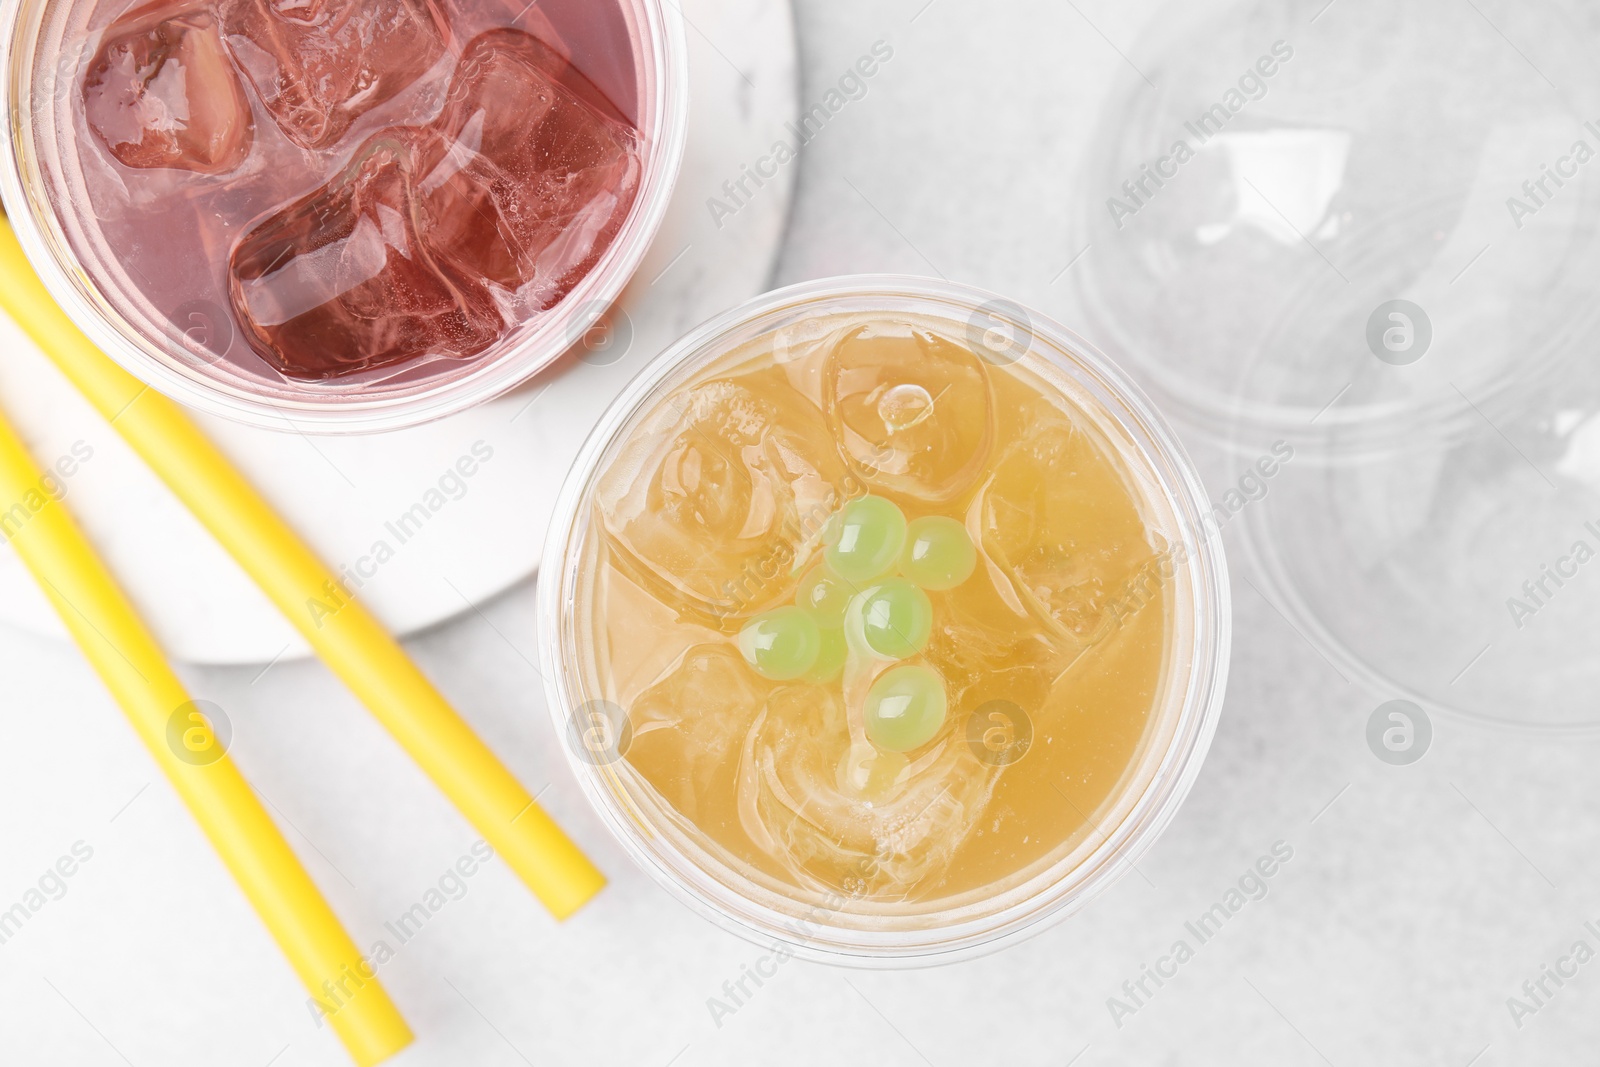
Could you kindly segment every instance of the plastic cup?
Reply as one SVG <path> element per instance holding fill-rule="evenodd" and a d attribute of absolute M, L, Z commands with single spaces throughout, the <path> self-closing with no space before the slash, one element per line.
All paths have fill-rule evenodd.
<path fill-rule="evenodd" d="M 608 826 L 636 862 L 670 892 L 715 924 L 765 946 L 784 945 L 801 958 L 870 967 L 895 967 L 948 961 L 995 949 L 1075 912 L 1129 869 L 1168 825 L 1197 776 L 1220 714 L 1230 647 L 1231 613 L 1225 562 L 1199 478 L 1169 427 L 1125 374 L 1075 334 L 1014 304 L 966 287 L 907 277 L 864 276 L 812 282 L 774 292 L 702 325 L 663 353 L 628 386 L 587 441 L 559 497 L 540 580 L 541 663 L 552 717 L 574 773 Z M 1044 865 L 1005 885 L 913 909 L 875 909 L 757 881 L 706 848 L 624 758 L 630 728 L 623 711 L 601 700 L 580 593 L 592 557 L 587 551 L 597 482 L 640 421 L 701 369 L 745 345 L 772 343 L 775 350 L 819 340 L 818 318 L 840 314 L 908 316 L 962 339 L 991 361 L 1019 360 L 1089 416 L 1124 466 L 1145 510 L 1147 529 L 1170 547 L 1168 642 L 1149 728 L 1123 784 L 1094 819 L 1099 831 L 1064 844 Z"/>
<path fill-rule="evenodd" d="M 593 268 L 555 307 L 517 323 L 488 349 L 467 361 L 438 361 L 417 371 L 310 382 L 287 379 L 266 367 L 237 333 L 223 299 L 158 307 L 123 267 L 94 223 L 79 145 L 88 134 L 74 117 L 74 101 L 93 53 L 96 32 L 114 12 L 87 0 L 0 0 L 0 107 L 7 129 L 0 141 L 0 194 L 23 247 L 55 299 L 94 342 L 133 375 L 189 407 L 258 427 L 327 433 L 355 433 L 397 429 L 450 415 L 509 391 L 560 357 L 598 321 L 637 269 L 661 222 L 674 186 L 686 138 L 688 70 L 681 15 L 669 0 L 614 0 L 610 27 L 587 58 L 634 94 L 624 107 L 634 113 L 643 145 L 638 194 L 616 237 Z M 590 16 L 576 0 L 541 4 L 539 13 L 583 27 Z M 632 55 L 616 56 L 621 43 Z"/>

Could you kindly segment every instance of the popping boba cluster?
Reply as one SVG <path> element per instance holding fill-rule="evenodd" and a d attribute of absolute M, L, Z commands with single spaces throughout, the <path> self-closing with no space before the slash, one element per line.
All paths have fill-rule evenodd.
<path fill-rule="evenodd" d="M 853 651 L 863 664 L 874 665 L 911 659 L 923 651 L 933 633 L 934 613 L 928 593 L 953 589 L 969 579 L 977 565 L 977 550 L 964 525 L 952 518 L 936 515 L 909 520 L 893 501 L 869 494 L 849 501 L 831 518 L 825 531 L 823 559 L 798 583 L 795 602 L 751 618 L 738 635 L 738 648 L 751 669 L 768 680 L 828 685 L 841 678 Z M 938 733 L 947 713 L 947 696 L 941 675 L 925 665 L 902 663 L 879 674 L 868 689 L 862 713 L 867 738 L 879 751 L 905 753 L 923 746 Z"/>

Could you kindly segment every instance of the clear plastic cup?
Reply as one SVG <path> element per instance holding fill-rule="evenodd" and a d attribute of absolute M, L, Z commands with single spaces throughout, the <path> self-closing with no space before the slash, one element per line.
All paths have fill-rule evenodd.
<path fill-rule="evenodd" d="M 1545 42 L 1536 77 L 1515 48 L 1485 49 L 1474 63 L 1482 19 L 1465 20 L 1451 0 L 1344 0 L 1323 19 L 1324 3 L 1286 4 L 1271 0 L 1183 0 L 1168 6 L 1133 47 L 1142 71 L 1122 74 L 1087 148 L 1072 249 L 1093 247 L 1071 274 L 1087 325 L 1179 424 L 1250 457 L 1278 438 L 1292 439 L 1304 460 L 1401 456 L 1423 435 L 1442 441 L 1475 433 L 1482 420 L 1510 414 L 1520 379 L 1562 362 L 1576 327 L 1593 317 L 1593 293 L 1600 282 L 1600 208 L 1573 180 L 1549 176 L 1600 104 L 1591 56 L 1592 28 L 1580 4 L 1511 4 L 1495 27 L 1508 40 Z"/>
<path fill-rule="evenodd" d="M 561 493 L 546 547 L 540 583 L 541 656 L 550 712 L 575 774 L 612 831 L 638 864 L 675 896 L 721 927 L 766 946 L 784 945 L 801 958 L 869 967 L 894 967 L 944 962 L 987 951 L 1035 932 L 1079 909 L 1133 865 L 1171 820 L 1198 774 L 1220 713 L 1229 657 L 1231 618 L 1226 566 L 1202 484 L 1170 428 L 1126 375 L 1074 333 L 1006 301 L 964 286 L 908 277 L 864 276 L 811 282 L 775 292 L 705 323 L 656 359 L 619 397 L 586 443 Z M 1088 414 L 1121 463 L 1142 504 L 1148 530 L 1170 545 L 1173 572 L 1162 671 L 1150 724 L 1121 786 L 1092 818 L 1095 831 L 1062 845 L 1042 869 L 1031 868 L 1002 889 L 963 893 L 947 906 L 886 912 L 799 890 L 785 892 L 749 877 L 666 817 L 667 805 L 624 757 L 625 725 L 596 720 L 597 685 L 582 597 L 597 484 L 635 427 L 678 387 L 713 362 L 768 338 L 798 345 L 817 340 L 816 320 L 837 315 L 907 316 L 967 341 L 981 356 L 1026 361 L 1028 371 L 1059 389 L 1077 410 Z"/>
<path fill-rule="evenodd" d="M 635 116 L 642 144 L 638 193 L 614 240 L 580 282 L 553 308 L 523 319 L 479 355 L 462 361 L 439 361 L 417 370 L 314 382 L 287 379 L 266 366 L 240 337 L 225 300 L 197 299 L 174 307 L 158 306 L 123 268 L 92 219 L 78 144 L 86 137 L 73 103 L 94 52 L 87 42 L 114 12 L 87 0 L 0 0 L 0 109 L 7 132 L 0 142 L 0 194 L 20 241 L 51 293 L 84 332 L 129 372 L 189 407 L 259 427 L 328 433 L 357 433 L 396 429 L 450 415 L 510 390 L 561 356 L 597 322 L 637 269 L 662 221 L 677 175 L 687 131 L 687 55 L 680 13 L 668 0 L 617 0 L 597 45 L 573 45 L 575 64 L 595 67 L 632 96 L 618 103 Z M 586 26 L 592 13 L 576 0 L 541 4 L 538 17 Z M 622 42 L 632 55 L 616 55 Z"/>

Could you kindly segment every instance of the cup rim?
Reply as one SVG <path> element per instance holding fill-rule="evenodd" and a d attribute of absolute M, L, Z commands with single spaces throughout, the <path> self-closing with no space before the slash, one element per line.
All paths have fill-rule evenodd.
<path fill-rule="evenodd" d="M 32 121 L 21 119 L 28 102 L 23 86 L 33 80 L 23 61 L 31 63 L 34 42 L 25 37 L 21 17 L 24 0 L 0 0 L 0 112 L 8 126 L 0 141 L 0 198 L 23 250 L 49 292 L 79 329 L 125 371 L 188 408 L 262 430 L 327 435 L 367 434 L 409 428 L 456 414 L 505 394 L 555 363 L 604 315 L 636 273 L 657 236 L 678 182 L 688 134 L 689 82 L 687 44 L 681 11 L 669 0 L 636 0 L 643 50 L 655 72 L 656 92 L 640 127 L 654 131 L 638 194 L 618 235 L 592 270 L 549 313 L 540 327 L 509 350 L 456 377 L 397 396 L 366 400 L 348 396 L 278 399 L 244 387 L 228 387 L 197 372 L 187 373 L 153 355 L 154 342 L 133 337 L 96 304 L 98 289 L 85 270 L 62 260 L 58 218 L 46 192 L 34 183 L 27 159 L 35 154 L 33 146 L 17 143 Z"/>
<path fill-rule="evenodd" d="M 548 710 L 566 761 L 602 820 L 630 857 L 675 898 L 719 927 L 756 944 L 812 961 L 867 968 L 917 967 L 952 962 L 992 952 L 1039 932 L 1080 909 L 1130 869 L 1168 826 L 1198 776 L 1221 712 L 1231 650 L 1231 597 L 1221 539 L 1205 525 L 1210 503 L 1198 474 L 1174 432 L 1134 381 L 1085 340 L 1049 319 L 983 289 L 924 278 L 883 274 L 828 278 L 778 289 L 716 316 L 679 339 L 644 367 L 616 398 L 583 445 L 559 493 L 546 541 L 538 589 L 540 660 Z M 780 914 L 767 912 L 751 898 L 702 878 L 696 886 L 666 860 L 676 850 L 623 808 L 605 782 L 604 768 L 583 759 L 565 739 L 572 735 L 580 693 L 566 654 L 567 610 L 578 567 L 571 550 L 581 513 L 603 456 L 625 424 L 639 414 L 654 390 L 684 363 L 725 353 L 730 335 L 776 313 L 841 299 L 874 297 L 931 301 L 966 311 L 1007 306 L 1021 311 L 1034 338 L 1043 338 L 1104 384 L 1139 424 L 1134 437 L 1140 448 L 1153 448 L 1151 470 L 1179 522 L 1192 589 L 1194 642 L 1187 677 L 1172 688 L 1181 696 L 1170 739 L 1136 802 L 1110 836 L 1036 893 L 967 929 L 960 925 L 937 927 L 921 940 L 868 935 L 855 928 L 828 927 L 830 940 L 783 930 Z M 1133 432 L 1119 412 L 1109 416 Z M 686 868 L 695 862 L 679 855 Z"/>

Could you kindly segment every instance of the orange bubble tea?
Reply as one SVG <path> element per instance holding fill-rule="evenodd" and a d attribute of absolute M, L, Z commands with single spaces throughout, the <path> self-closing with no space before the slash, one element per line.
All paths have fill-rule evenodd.
<path fill-rule="evenodd" d="M 1173 685 L 1221 671 L 1192 657 L 1200 582 L 1215 583 L 1215 548 L 1193 538 L 1181 512 L 1199 502 L 1169 490 L 1110 405 L 1043 352 L 1044 342 L 1020 308 L 996 347 L 990 308 L 957 296 L 954 310 L 913 294 L 882 294 L 862 307 L 822 306 L 705 339 L 640 382 L 572 485 L 547 558 L 568 558 L 557 613 L 556 703 L 585 781 L 679 891 L 746 931 L 753 926 L 809 950 L 917 954 L 965 937 L 1054 886 L 1134 828 L 1176 740 L 1206 728 Z"/>

